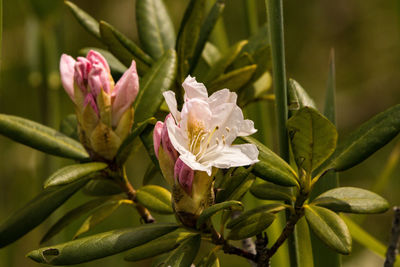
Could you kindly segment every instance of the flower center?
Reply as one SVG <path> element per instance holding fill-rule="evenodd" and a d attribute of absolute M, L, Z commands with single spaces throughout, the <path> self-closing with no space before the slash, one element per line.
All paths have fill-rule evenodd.
<path fill-rule="evenodd" d="M 215 133 L 219 128 L 217 125 L 212 131 L 204 129 L 203 123 L 196 121 L 189 124 L 188 131 L 189 146 L 188 147 L 190 152 L 195 155 L 197 160 L 200 160 L 205 153 L 210 147 L 210 144 Z M 220 140 L 216 139 L 216 143 L 211 149 L 219 145 L 219 141 Z M 225 143 L 224 141 L 223 139 L 223 143 Z M 224 140 L 224 135 L 223 138 Z"/>

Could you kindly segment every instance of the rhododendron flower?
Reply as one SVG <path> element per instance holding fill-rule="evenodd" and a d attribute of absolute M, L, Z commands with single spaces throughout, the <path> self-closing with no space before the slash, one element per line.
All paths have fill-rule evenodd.
<path fill-rule="evenodd" d="M 179 159 L 193 170 L 204 171 L 210 176 L 212 172 L 212 167 L 221 168 L 226 168 L 250 165 L 258 162 L 258 150 L 254 144 L 248 144 L 232 145 L 232 142 L 239 136 L 247 136 L 255 133 L 254 123 L 250 120 L 245 120 L 241 109 L 236 104 L 237 97 L 236 93 L 231 92 L 227 89 L 223 89 L 214 93 L 209 97 L 205 86 L 201 83 L 196 82 L 195 78 L 188 76 L 183 83 L 183 87 L 185 91 L 184 102 L 181 113 L 177 109 L 177 104 L 174 92 L 168 91 L 164 93 L 164 97 L 173 117 L 167 118 L 165 122 L 168 130 L 169 138 L 173 146 L 179 154 Z"/>
<path fill-rule="evenodd" d="M 195 226 L 198 215 L 214 202 L 213 183 L 213 178 L 217 169 L 250 165 L 258 162 L 258 150 L 254 144 L 248 144 L 232 145 L 237 136 L 246 136 L 256 132 L 253 121 L 243 119 L 243 113 L 236 103 L 237 95 L 227 89 L 220 90 L 208 97 L 207 89 L 202 83 L 198 83 L 194 78 L 188 76 L 182 85 L 185 91 L 182 112 L 178 111 L 174 92 L 168 91 L 164 93 L 165 99 L 171 113 L 166 117 L 164 122 L 157 122 L 153 133 L 154 149 L 164 176 L 173 187 L 173 201 L 176 214 L 186 226 Z"/>
<path fill-rule="evenodd" d="M 139 88 L 139 83 L 136 69 L 136 65 L 134 61 L 115 86 L 108 63 L 100 53 L 90 50 L 86 57 L 78 57 L 76 61 L 70 56 L 63 54 L 60 61 L 60 71 L 62 83 L 65 90 L 75 105 L 79 128 L 80 137 L 81 141 L 92 157 L 103 159 L 110 160 L 114 157 L 122 141 L 129 133 L 133 120 L 133 110 L 131 106 L 137 95 Z"/>

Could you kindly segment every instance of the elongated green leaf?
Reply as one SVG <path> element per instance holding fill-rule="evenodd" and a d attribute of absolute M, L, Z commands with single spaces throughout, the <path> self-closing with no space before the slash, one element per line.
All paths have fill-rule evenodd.
<path fill-rule="evenodd" d="M 352 238 L 366 248 L 373 252 L 381 258 L 385 260 L 386 256 L 387 246 L 382 243 L 352 220 L 347 216 L 343 215 L 341 217 L 349 228 Z M 400 255 L 396 255 L 396 261 L 394 265 L 396 267 L 400 267 Z"/>
<path fill-rule="evenodd" d="M 389 207 L 389 203 L 385 199 L 378 195 L 370 191 L 359 188 L 351 187 L 341 187 L 332 189 L 322 194 L 316 198 L 313 202 L 313 204 L 330 209 L 337 212 L 360 213 L 381 213 L 386 211 Z"/>
<path fill-rule="evenodd" d="M 134 105 L 135 111 L 135 122 L 141 122 L 153 116 L 157 111 L 163 100 L 162 93 L 170 89 L 176 76 L 176 63 L 177 65 L 176 52 L 173 50 L 168 50 L 152 67 L 141 80 L 140 85 L 140 89 Z"/>
<path fill-rule="evenodd" d="M 258 177 L 276 184 L 286 186 L 298 186 L 298 180 L 297 175 L 293 169 L 282 159 L 268 148 L 255 139 L 250 137 L 239 137 L 244 141 L 255 144 L 259 150 L 259 162 L 254 165 L 252 172 Z"/>
<path fill-rule="evenodd" d="M 259 212 L 251 215 L 246 218 L 233 226 L 231 230 L 228 235 L 227 239 L 232 240 L 240 240 L 254 236 L 260 233 L 270 226 L 276 217 L 274 214 L 267 212 Z"/>
<path fill-rule="evenodd" d="M 140 1 L 136 1 L 136 16 L 140 41 L 143 45 L 146 52 L 154 58 L 157 59 L 161 57 L 168 50 L 174 48 L 176 37 L 174 27 L 165 5 L 162 0 L 142 0 Z"/>
<path fill-rule="evenodd" d="M 187 239 L 180 244 L 178 248 L 171 252 L 167 259 L 165 261 L 163 266 L 168 267 L 168 266 L 181 267 L 190 267 L 192 264 L 199 250 L 201 241 L 201 237 L 200 235 L 196 235 L 192 237 L 188 239 Z"/>
<path fill-rule="evenodd" d="M 73 238 L 76 239 L 76 238 L 92 229 L 95 226 L 103 221 L 113 214 L 115 210 L 123 204 L 133 204 L 132 201 L 124 199 L 120 199 L 118 200 L 111 200 L 106 202 L 92 210 L 92 212 L 90 216 L 86 219 L 78 230 L 75 234 Z"/>
<path fill-rule="evenodd" d="M 177 229 L 179 227 L 174 224 L 164 224 L 158 223 L 156 224 L 149 224 L 133 228 L 128 228 L 110 231 L 94 235 L 57 245 L 42 248 L 30 252 L 26 256 L 39 263 L 44 263 L 52 265 L 71 265 L 86 262 L 97 259 L 116 254 L 141 245 Z"/>
<path fill-rule="evenodd" d="M 206 0 L 191 0 L 189 3 L 184 15 L 178 35 L 177 40 L 176 48 L 178 56 L 179 61 L 178 68 L 178 82 L 183 81 L 187 74 L 190 68 L 199 36 L 205 11 Z"/>
<path fill-rule="evenodd" d="M 66 201 L 71 196 L 85 184 L 88 180 L 83 180 L 67 185 L 48 188 L 43 191 L 32 200 L 13 214 L 0 225 L 0 248 L 6 246 L 15 241 L 30 231 L 44 221 L 49 215 Z"/>
<path fill-rule="evenodd" d="M 154 151 L 153 138 L 153 132 L 154 126 L 152 125 L 147 125 L 146 129 L 140 134 L 140 138 L 152 162 L 157 169 L 160 170 L 159 163 Z"/>
<path fill-rule="evenodd" d="M 175 231 L 170 233 L 169 233 L 151 241 L 140 246 L 136 247 L 129 251 L 129 255 L 124 258 L 125 260 L 130 261 L 137 261 L 148 258 L 168 252 L 176 248 L 185 240 L 197 234 L 183 229 L 179 229 Z"/>
<path fill-rule="evenodd" d="M 296 223 L 294 232 L 296 236 L 295 241 L 296 239 L 296 245 L 298 249 L 296 252 L 297 252 L 297 256 L 299 264 L 299 267 L 314 267 L 313 253 L 309 229 L 306 219 L 303 217 Z"/>
<path fill-rule="evenodd" d="M 77 119 L 75 114 L 69 114 L 68 116 L 61 121 L 60 128 L 60 132 L 71 138 L 76 139 L 74 140 L 79 140 L 77 125 Z"/>
<path fill-rule="evenodd" d="M 400 103 L 375 116 L 363 124 L 356 130 L 347 137 L 344 141 L 340 143 L 334 155 L 331 157 L 330 164 L 336 171 L 343 171 L 352 167 L 360 163 L 393 139 L 400 131 Z"/>
<path fill-rule="evenodd" d="M 89 156 L 80 143 L 51 128 L 29 120 L 19 117 L 10 115 L 0 114 L 0 134 L 1 134 L 15 141 L 47 153 L 58 156 L 79 160 L 87 159 Z"/>
<path fill-rule="evenodd" d="M 79 54 L 86 56 L 89 51 L 92 50 L 99 52 L 106 60 L 110 67 L 112 72 L 124 73 L 127 69 L 127 67 L 120 62 L 115 56 L 108 51 L 100 48 L 92 47 L 87 47 L 79 50 Z"/>
<path fill-rule="evenodd" d="M 107 198 L 98 198 L 89 201 L 69 211 L 64 215 L 57 221 L 51 227 L 46 233 L 43 237 L 40 242 L 41 244 L 44 243 L 60 232 L 62 230 L 69 225 L 75 220 L 102 204 L 108 200 L 110 200 Z"/>
<path fill-rule="evenodd" d="M 215 253 L 216 252 L 211 251 L 209 255 L 201 260 L 196 266 L 201 267 L 220 267 L 219 259 Z"/>
<path fill-rule="evenodd" d="M 169 191 L 162 187 L 154 185 L 148 185 L 142 187 L 137 190 L 136 196 L 136 200 L 144 206 L 150 210 L 158 213 L 165 214 L 169 214 L 173 213 L 171 202 L 171 194 Z"/>
<path fill-rule="evenodd" d="M 131 66 L 133 60 L 135 60 L 137 68 L 138 73 L 142 76 L 149 70 L 149 66 L 140 59 L 135 57 L 120 41 L 116 36 L 111 25 L 104 21 L 100 21 L 100 25 L 99 25 L 101 37 L 101 41 L 107 46 L 109 51 L 121 62 L 124 66 L 129 67 Z"/>
<path fill-rule="evenodd" d="M 288 120 L 287 126 L 294 156 L 296 162 L 298 167 L 303 169 L 307 172 L 310 173 L 329 157 L 335 150 L 337 138 L 337 132 L 335 126 L 327 119 L 314 109 L 309 107 L 304 107 L 297 112 L 293 117 Z"/>
<path fill-rule="evenodd" d="M 287 201 L 289 202 L 294 200 L 294 199 L 287 187 L 281 187 L 271 183 L 266 182 L 262 182 L 262 183 L 253 184 L 250 190 L 251 193 L 258 198 L 268 200 L 278 200 Z"/>
<path fill-rule="evenodd" d="M 99 24 L 97 20 L 92 17 L 73 3 L 69 1 L 64 2 L 71 11 L 80 24 L 90 33 L 99 39 L 100 39 L 100 37 Z"/>
<path fill-rule="evenodd" d="M 196 67 L 208 39 L 219 17 L 221 16 L 225 6 L 225 0 L 217 0 L 209 12 L 201 28 L 198 41 L 197 42 L 194 52 L 192 62 L 190 68 L 189 73 L 192 73 Z"/>
<path fill-rule="evenodd" d="M 86 194 L 92 196 L 106 196 L 118 194 L 122 193 L 120 186 L 117 185 L 114 181 L 105 179 L 96 179 L 88 182 L 86 186 L 84 187 L 82 191 Z"/>
<path fill-rule="evenodd" d="M 227 209 L 232 210 L 241 210 L 243 209 L 243 205 L 241 202 L 233 200 L 232 200 L 220 203 L 211 206 L 207 208 L 202 212 L 197 220 L 197 222 L 196 227 L 199 228 L 210 218 L 219 211 Z"/>
<path fill-rule="evenodd" d="M 224 179 L 224 183 L 220 185 L 220 187 L 216 196 L 216 202 L 222 202 L 228 200 L 237 200 L 241 198 L 249 189 L 254 182 L 255 178 L 251 173 L 251 168 L 238 167 L 233 173 L 227 172 L 228 178 Z"/>
<path fill-rule="evenodd" d="M 208 84 L 207 87 L 210 93 L 211 93 L 224 88 L 228 88 L 232 91 L 237 91 L 243 86 L 247 84 L 251 79 L 257 67 L 257 65 L 251 65 L 238 69 L 237 69 L 222 75 Z"/>
<path fill-rule="evenodd" d="M 285 208 L 286 207 L 279 203 L 272 203 L 274 204 L 269 204 L 263 205 L 253 209 L 247 211 L 241 214 L 237 217 L 233 219 L 226 225 L 228 229 L 232 229 L 236 227 L 236 226 L 240 224 L 242 225 L 245 223 L 242 223 L 252 216 L 259 213 L 263 213 L 267 212 L 271 214 L 279 212 L 285 209 Z"/>
<path fill-rule="evenodd" d="M 346 225 L 339 215 L 334 212 L 324 208 L 312 205 L 308 206 L 307 204 L 305 211 L 305 216 L 309 225 L 315 234 L 327 245 L 331 248 L 339 253 L 347 255 L 351 252 L 351 242 L 352 244 L 350 233 Z"/>
<path fill-rule="evenodd" d="M 90 162 L 92 163 L 76 164 L 72 165 L 64 167 L 65 168 L 60 169 L 51 175 L 44 183 L 44 188 L 51 186 L 62 185 L 71 183 L 79 179 L 99 171 L 105 169 L 108 165 L 104 163 L 100 162 Z"/>
<path fill-rule="evenodd" d="M 206 80 L 207 82 L 211 82 L 222 74 L 224 73 L 227 68 L 239 55 L 242 49 L 248 42 L 247 40 L 243 40 L 233 45 L 229 50 L 225 51 L 219 61 L 214 64 L 211 68 L 208 73 Z"/>
<path fill-rule="evenodd" d="M 145 129 L 149 124 L 155 124 L 156 120 L 155 118 L 150 118 L 138 124 L 137 124 L 130 134 L 128 135 L 119 148 L 117 153 L 116 156 L 116 160 L 117 164 L 122 165 L 128 158 L 133 148 L 134 142 L 134 141 Z"/>
<path fill-rule="evenodd" d="M 293 79 L 289 79 L 288 89 L 289 109 L 292 110 L 298 110 L 305 107 L 310 107 L 316 109 L 317 109 L 314 101 L 307 93 L 299 83 Z"/>
<path fill-rule="evenodd" d="M 109 24 L 107 24 L 110 30 L 112 31 L 114 35 L 118 40 L 129 52 L 133 54 L 135 58 L 141 61 L 141 63 L 144 63 L 150 66 L 154 63 L 153 59 L 147 54 L 137 45 L 131 40 L 113 26 Z"/>

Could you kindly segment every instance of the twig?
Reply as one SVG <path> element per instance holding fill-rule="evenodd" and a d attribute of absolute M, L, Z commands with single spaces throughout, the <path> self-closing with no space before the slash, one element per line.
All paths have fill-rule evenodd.
<path fill-rule="evenodd" d="M 154 223 L 155 221 L 150 212 L 144 207 L 139 203 L 137 202 L 136 197 L 136 191 L 131 184 L 128 179 L 126 175 L 126 172 L 124 167 L 122 167 L 110 172 L 109 175 L 114 178 L 114 180 L 118 182 L 120 184 L 121 188 L 126 194 L 129 200 L 131 200 L 135 203 L 135 207 L 142 219 L 146 224 L 149 223 Z"/>
<path fill-rule="evenodd" d="M 397 206 L 393 208 L 394 212 L 394 217 L 392 227 L 391 236 L 389 246 L 386 255 L 386 259 L 384 265 L 384 267 L 393 267 L 396 259 L 396 256 L 398 252 L 398 248 L 400 237 L 400 207 Z"/>
<path fill-rule="evenodd" d="M 211 228 L 212 234 L 212 240 L 214 244 L 222 246 L 223 251 L 227 254 L 232 254 L 243 257 L 254 262 L 256 262 L 256 254 L 251 253 L 240 248 L 234 246 L 230 244 L 217 232 L 216 232 L 214 228 Z"/>

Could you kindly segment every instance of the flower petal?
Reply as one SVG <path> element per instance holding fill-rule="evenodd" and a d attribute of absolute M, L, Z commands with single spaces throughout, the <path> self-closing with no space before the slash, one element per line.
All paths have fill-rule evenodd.
<path fill-rule="evenodd" d="M 218 91 L 217 91 L 210 96 L 208 100 L 211 110 L 212 110 L 220 105 L 224 103 L 231 103 L 236 104 L 237 99 L 237 95 L 235 92 L 231 92 L 227 89 L 223 89 Z"/>
<path fill-rule="evenodd" d="M 183 160 L 178 159 L 175 164 L 174 171 L 174 176 L 175 178 L 186 192 L 189 195 L 191 195 L 193 182 L 194 178 L 194 170 L 192 169 L 182 161 Z"/>
<path fill-rule="evenodd" d="M 159 121 L 158 120 L 154 128 L 153 133 L 153 141 L 155 154 L 158 160 L 158 156 L 159 148 L 161 144 L 161 135 L 164 124 L 163 122 Z"/>
<path fill-rule="evenodd" d="M 212 173 L 212 169 L 213 163 L 211 162 L 206 162 L 203 164 L 197 161 L 196 157 L 191 153 L 189 151 L 188 153 L 179 155 L 179 159 L 180 159 L 187 165 L 192 169 L 196 171 L 202 171 L 207 172 L 207 173 L 210 177 Z"/>
<path fill-rule="evenodd" d="M 110 69 L 108 64 L 106 60 L 100 53 L 93 50 L 90 50 L 86 56 L 87 60 L 89 60 L 91 64 L 99 64 L 104 68 L 106 69 L 108 73 L 110 73 Z"/>
<path fill-rule="evenodd" d="M 242 145 L 225 146 L 221 149 L 214 150 L 208 153 L 203 157 L 202 162 L 205 166 L 210 161 L 214 167 L 221 168 L 226 168 L 244 166 L 253 164 L 259 161 L 258 156 L 259 152 L 257 148 L 254 144 L 240 144 Z"/>
<path fill-rule="evenodd" d="M 180 125 L 182 129 L 188 133 L 188 134 L 195 133 L 201 130 L 201 129 L 206 130 L 210 129 L 211 123 L 212 115 L 211 111 L 207 102 L 203 100 L 197 98 L 193 98 L 185 102 L 182 109 L 181 116 L 181 121 Z"/>
<path fill-rule="evenodd" d="M 184 95 L 185 102 L 187 99 L 198 98 L 204 100 L 208 100 L 208 95 L 207 90 L 203 83 L 198 83 L 195 78 L 188 75 L 188 76 L 185 80 L 182 85 L 185 91 L 185 97 Z"/>
<path fill-rule="evenodd" d="M 183 154 L 190 153 L 188 150 L 188 140 L 186 135 L 184 131 L 179 127 L 175 124 L 175 120 L 171 117 L 166 119 L 164 123 L 167 125 L 168 135 L 171 142 L 173 146 L 179 153 L 179 154 Z"/>
<path fill-rule="evenodd" d="M 71 56 L 64 54 L 62 54 L 60 61 L 60 70 L 61 80 L 64 88 L 67 93 L 71 99 L 73 102 L 74 100 L 74 71 L 75 73 L 74 67 L 76 62 Z"/>
<path fill-rule="evenodd" d="M 126 71 L 117 83 L 112 94 L 115 98 L 112 105 L 112 125 L 114 126 L 118 124 L 119 120 L 124 112 L 131 106 L 135 99 L 138 93 L 139 89 L 139 78 L 137 73 L 135 61 L 132 61 L 130 68 Z"/>
<path fill-rule="evenodd" d="M 179 123 L 181 119 L 181 117 L 180 113 L 177 108 L 177 103 L 175 93 L 172 91 L 167 91 L 163 93 L 163 95 L 164 97 L 167 105 L 171 113 L 177 122 Z"/>

